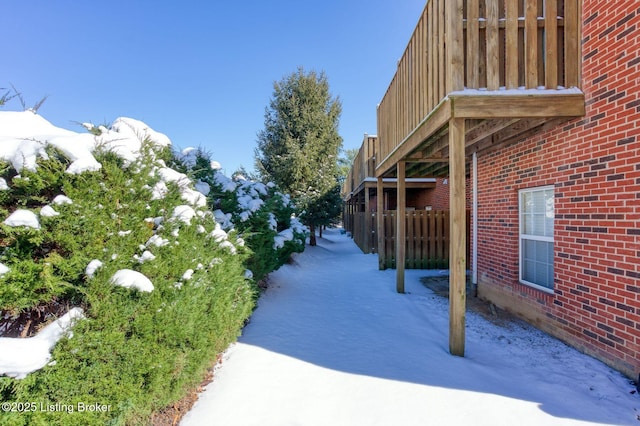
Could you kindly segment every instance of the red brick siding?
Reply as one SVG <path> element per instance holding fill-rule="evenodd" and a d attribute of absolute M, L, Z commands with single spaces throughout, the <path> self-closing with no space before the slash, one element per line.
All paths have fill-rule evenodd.
<path fill-rule="evenodd" d="M 415 207 L 418 209 L 423 209 L 427 206 L 431 206 L 433 210 L 449 210 L 449 185 L 444 183 L 448 180 L 441 178 L 437 178 L 435 188 L 427 190 L 415 191 L 417 190 L 409 190 L 407 196 L 407 206 Z"/>
<path fill-rule="evenodd" d="M 479 289 L 501 301 L 503 305 L 534 320 L 536 325 L 635 378 L 640 371 L 640 10 L 637 0 L 609 2 L 583 0 L 583 90 L 586 96 L 587 115 L 495 153 L 479 157 Z M 518 189 L 555 185 L 555 293 L 551 295 L 518 283 Z"/>

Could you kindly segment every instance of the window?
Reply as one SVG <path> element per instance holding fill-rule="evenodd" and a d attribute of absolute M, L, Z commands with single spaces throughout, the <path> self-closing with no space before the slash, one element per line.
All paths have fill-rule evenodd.
<path fill-rule="evenodd" d="M 539 288 L 545 291 L 553 291 L 554 285 L 554 191 L 553 186 L 543 187 L 521 190 L 519 194 L 520 246 L 520 282 Z"/>

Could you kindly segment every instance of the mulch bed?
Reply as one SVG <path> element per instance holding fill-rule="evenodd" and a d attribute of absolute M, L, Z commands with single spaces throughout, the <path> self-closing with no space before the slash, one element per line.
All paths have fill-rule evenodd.
<path fill-rule="evenodd" d="M 522 320 L 507 311 L 496 306 L 492 303 L 483 300 L 472 294 L 471 287 L 467 282 L 467 289 L 466 306 L 467 310 L 478 314 L 489 321 L 498 325 L 506 326 Z M 424 277 L 420 279 L 421 283 L 426 287 L 432 290 L 436 295 L 447 298 L 449 297 L 449 276 L 438 276 L 436 277 Z"/>
<path fill-rule="evenodd" d="M 17 313 L 5 310 L 0 311 L 0 337 L 24 338 L 34 336 L 42 327 L 66 314 L 71 308 L 69 301 L 54 299 L 53 301 L 39 305 L 23 312 Z"/>
<path fill-rule="evenodd" d="M 217 358 L 216 364 L 208 370 L 205 378 L 199 386 L 189 391 L 187 395 L 175 403 L 153 414 L 149 423 L 154 426 L 176 426 L 192 407 L 198 399 L 198 395 L 203 391 L 206 386 L 214 380 L 214 373 L 216 366 L 222 363 L 222 355 L 220 354 Z"/>

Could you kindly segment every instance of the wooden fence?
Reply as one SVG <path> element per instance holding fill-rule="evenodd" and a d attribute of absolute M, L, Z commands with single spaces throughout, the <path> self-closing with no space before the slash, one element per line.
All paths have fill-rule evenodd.
<path fill-rule="evenodd" d="M 449 211 L 439 211 L 414 210 L 406 212 L 406 254 L 405 269 L 432 269 L 449 268 Z M 376 213 L 359 212 L 353 214 L 352 235 L 357 245 L 366 253 L 378 253 L 376 228 L 377 222 Z M 380 265 L 384 268 L 395 268 L 396 210 L 383 212 L 384 251 L 382 255 Z M 470 211 L 467 209 L 467 241 L 470 241 Z M 467 258 L 469 260 L 470 244 L 467 244 Z"/>

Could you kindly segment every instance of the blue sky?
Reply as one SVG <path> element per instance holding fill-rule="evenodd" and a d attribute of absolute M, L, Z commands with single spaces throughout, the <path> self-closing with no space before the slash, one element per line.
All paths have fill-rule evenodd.
<path fill-rule="evenodd" d="M 84 131 L 75 122 L 109 123 L 121 116 L 136 118 L 170 137 L 175 147 L 202 146 L 230 173 L 242 166 L 252 170 L 257 133 L 264 127 L 264 112 L 273 91 L 273 84 L 302 66 L 306 70 L 326 71 L 332 95 L 340 97 L 343 109 L 339 127 L 346 148 L 359 148 L 365 133 L 376 134 L 376 108 L 393 76 L 400 58 L 424 6 L 425 0 L 331 0 L 304 2 L 289 0 L 257 1 L 98 0 L 82 2 L 67 0 L 0 1 L 1 24 L 0 87 L 16 86 L 29 107 L 48 95 L 38 113 L 55 125 L 77 131 Z M 20 102 L 13 100 L 4 110 L 21 109 Z"/>

